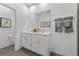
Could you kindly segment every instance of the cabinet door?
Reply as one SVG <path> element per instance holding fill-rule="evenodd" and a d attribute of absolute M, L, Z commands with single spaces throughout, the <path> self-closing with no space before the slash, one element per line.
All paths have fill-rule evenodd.
<path fill-rule="evenodd" d="M 22 45 L 24 48 L 31 49 L 31 35 L 25 34 L 23 34 L 22 37 Z"/>
<path fill-rule="evenodd" d="M 40 47 L 40 43 L 39 45 L 40 41 L 39 42 L 38 38 L 36 38 L 33 34 L 32 37 L 32 50 L 37 53 L 39 53 L 40 48 L 39 50 Z"/>
<path fill-rule="evenodd" d="M 42 55 L 48 55 L 48 39 L 44 37 L 47 37 L 45 36 L 33 35 L 32 36 L 32 50 L 36 52 L 37 53 L 38 53 Z M 44 40 L 44 38 L 45 38 L 45 39 Z"/>
<path fill-rule="evenodd" d="M 48 55 L 48 39 L 40 39 L 40 44 L 39 42 L 40 46 L 40 52 L 39 53 L 43 55 Z"/>

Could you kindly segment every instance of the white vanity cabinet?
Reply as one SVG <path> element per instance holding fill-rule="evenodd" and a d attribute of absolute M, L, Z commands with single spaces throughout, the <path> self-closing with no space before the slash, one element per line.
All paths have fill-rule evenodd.
<path fill-rule="evenodd" d="M 22 45 L 24 48 L 31 49 L 31 34 L 23 33 L 22 34 L 21 38 L 22 36 Z"/>
<path fill-rule="evenodd" d="M 48 44 L 49 40 L 48 42 L 49 38 L 49 36 L 43 35 L 37 35 L 33 34 L 32 37 L 32 50 L 42 55 L 49 55 L 49 51 Z"/>
<path fill-rule="evenodd" d="M 43 34 L 42 36 L 42 34 L 30 33 L 22 33 L 22 47 L 23 47 L 30 50 L 35 52 L 41 55 L 47 55 L 45 56 L 49 55 L 49 46 L 48 46 L 50 38 L 50 35 Z"/>

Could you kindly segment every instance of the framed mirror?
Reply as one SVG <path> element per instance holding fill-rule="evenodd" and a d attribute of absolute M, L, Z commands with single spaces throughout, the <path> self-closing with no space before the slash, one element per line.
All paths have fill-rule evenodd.
<path fill-rule="evenodd" d="M 44 28 L 51 28 L 51 11 L 49 10 L 45 11 L 44 11 L 36 14 L 37 18 L 39 21 L 39 27 Z"/>

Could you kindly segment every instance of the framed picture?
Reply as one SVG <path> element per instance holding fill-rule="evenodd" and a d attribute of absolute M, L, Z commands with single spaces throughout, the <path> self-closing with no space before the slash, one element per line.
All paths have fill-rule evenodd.
<path fill-rule="evenodd" d="M 67 16 L 69 17 L 60 18 L 56 18 L 55 21 L 55 32 L 63 32 L 64 30 L 65 33 L 69 33 L 73 32 L 73 16 Z"/>
<path fill-rule="evenodd" d="M 67 16 L 69 17 L 65 17 L 64 16 L 63 21 L 67 21 L 71 20 L 72 21 L 73 20 L 73 16 Z"/>
<path fill-rule="evenodd" d="M 63 18 L 63 22 L 64 32 L 67 33 L 73 32 L 73 16 L 67 16 L 69 17 L 65 17 Z"/>
<path fill-rule="evenodd" d="M 11 28 L 11 19 L 10 18 L 2 17 L 0 19 L 0 27 L 5 28 Z"/>
<path fill-rule="evenodd" d="M 55 32 L 63 32 L 63 25 L 62 18 L 59 18 L 55 19 Z"/>
<path fill-rule="evenodd" d="M 40 22 L 40 27 L 43 27 L 41 28 L 45 27 L 44 22 Z"/>
<path fill-rule="evenodd" d="M 64 22 L 64 32 L 68 33 L 73 32 L 73 30 L 72 21 L 66 21 L 68 22 Z"/>
<path fill-rule="evenodd" d="M 63 32 L 63 23 L 61 22 L 57 23 L 55 23 L 55 32 Z"/>
<path fill-rule="evenodd" d="M 40 23 L 40 27 L 45 28 L 50 28 L 51 26 L 51 21 L 41 21 Z"/>

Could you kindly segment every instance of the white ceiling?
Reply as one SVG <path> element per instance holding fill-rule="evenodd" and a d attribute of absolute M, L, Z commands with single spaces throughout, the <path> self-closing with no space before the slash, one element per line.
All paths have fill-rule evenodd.
<path fill-rule="evenodd" d="M 30 7 L 34 5 L 38 4 L 40 3 L 23 3 L 28 7 Z"/>

